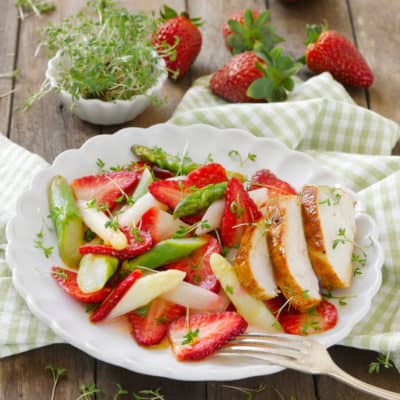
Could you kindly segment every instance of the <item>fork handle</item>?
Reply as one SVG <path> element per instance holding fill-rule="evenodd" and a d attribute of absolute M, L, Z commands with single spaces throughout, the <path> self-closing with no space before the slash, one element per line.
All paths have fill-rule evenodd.
<path fill-rule="evenodd" d="M 400 393 L 397 393 L 377 387 L 373 385 L 369 384 L 354 377 L 344 371 L 335 364 L 334 364 L 331 371 L 327 374 L 357 389 L 384 399 L 389 400 L 400 400 Z"/>

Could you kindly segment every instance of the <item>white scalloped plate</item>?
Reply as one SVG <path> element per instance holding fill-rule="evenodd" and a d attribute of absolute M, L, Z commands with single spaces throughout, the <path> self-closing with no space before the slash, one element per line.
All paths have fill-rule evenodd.
<path fill-rule="evenodd" d="M 260 168 L 269 168 L 280 177 L 290 182 L 298 190 L 306 183 L 341 185 L 341 180 L 328 170 L 322 168 L 309 156 L 289 149 L 275 140 L 255 137 L 244 131 L 233 129 L 220 130 L 207 125 L 195 125 L 187 127 L 179 127 L 167 124 L 160 124 L 147 129 L 137 128 L 124 129 L 113 135 L 99 135 L 88 140 L 80 149 L 65 151 L 57 157 L 52 165 L 38 174 L 33 180 L 30 190 L 22 195 L 17 204 L 16 215 L 9 223 L 7 229 L 8 246 L 6 256 L 13 273 L 13 283 L 33 313 L 52 328 L 58 335 L 74 346 L 99 359 L 141 373 L 189 381 L 210 380 L 231 380 L 274 373 L 282 368 L 274 366 L 267 366 L 255 361 L 236 360 L 211 357 L 201 362 L 181 363 L 175 360 L 169 348 L 161 348 L 150 350 L 140 347 L 130 337 L 128 326 L 121 320 L 106 324 L 95 325 L 90 323 L 83 307 L 63 293 L 51 279 L 49 271 L 52 265 L 63 265 L 56 250 L 48 260 L 34 245 L 35 235 L 39 231 L 49 212 L 47 201 L 47 184 L 55 174 L 62 174 L 69 180 L 97 172 L 96 161 L 100 157 L 108 166 L 127 163 L 133 159 L 130 150 L 131 144 L 157 145 L 169 152 L 178 153 L 187 147 L 188 154 L 197 162 L 203 162 L 211 152 L 215 160 L 234 170 L 240 170 L 238 163 L 228 156 L 229 149 L 237 149 L 245 157 L 249 152 L 257 154 L 256 162 L 247 161 L 241 171 L 249 174 Z M 357 216 L 357 242 L 364 245 L 369 244 L 367 263 L 362 275 L 356 277 L 350 289 L 338 291 L 340 295 L 351 296 L 346 307 L 338 306 L 339 318 L 337 326 L 331 330 L 313 337 L 328 347 L 341 341 L 368 312 L 372 298 L 380 287 L 383 252 L 377 238 L 377 231 L 374 221 L 368 216 L 359 212 Z M 46 246 L 57 245 L 54 233 L 48 231 L 44 238 Z"/>

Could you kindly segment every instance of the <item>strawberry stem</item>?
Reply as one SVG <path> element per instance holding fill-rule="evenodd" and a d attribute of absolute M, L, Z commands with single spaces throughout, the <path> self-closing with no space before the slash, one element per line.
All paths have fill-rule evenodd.
<path fill-rule="evenodd" d="M 316 24 L 310 24 L 306 25 L 306 33 L 307 35 L 305 43 L 306 45 L 314 43 L 318 40 L 322 32 L 328 30 L 328 26 L 325 20 L 324 24 L 320 25 Z"/>
<path fill-rule="evenodd" d="M 232 54 L 238 54 L 248 50 L 253 50 L 257 44 L 261 43 L 265 49 L 267 51 L 271 49 L 277 44 L 284 41 L 284 39 L 276 34 L 274 27 L 269 23 L 270 17 L 270 11 L 266 10 L 260 13 L 255 19 L 252 10 L 246 9 L 243 15 L 244 19 L 243 24 L 233 19 L 227 21 L 229 27 L 232 32 L 226 39 L 228 44 L 232 49 Z"/>
<path fill-rule="evenodd" d="M 170 7 L 164 4 L 161 10 L 160 9 L 160 14 L 162 21 L 165 21 L 169 19 L 172 19 L 179 16 L 183 17 L 191 21 L 193 25 L 198 26 L 198 27 L 202 25 L 203 25 L 204 22 L 200 17 L 190 18 L 188 12 L 184 11 L 179 14 L 178 15 L 177 11 Z"/>
<path fill-rule="evenodd" d="M 257 56 L 264 62 L 256 62 L 256 68 L 260 70 L 264 76 L 253 81 L 247 90 L 247 96 L 253 98 L 266 100 L 269 102 L 282 101 L 287 98 L 287 92 L 293 90 L 294 86 L 294 82 L 292 78 L 300 69 L 301 65 L 288 55 L 283 54 L 283 50 L 280 48 L 275 48 L 268 52 L 267 52 L 260 46 L 256 51 Z"/>

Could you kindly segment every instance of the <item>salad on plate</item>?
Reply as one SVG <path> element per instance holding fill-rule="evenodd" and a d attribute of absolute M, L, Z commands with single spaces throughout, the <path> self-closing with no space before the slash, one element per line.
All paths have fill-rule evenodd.
<path fill-rule="evenodd" d="M 80 177 L 70 182 L 60 175 L 54 176 L 48 186 L 49 209 L 57 237 L 60 256 L 65 265 L 51 267 L 52 278 L 68 295 L 90 308 L 90 322 L 100 326 L 115 318 L 124 318 L 129 325 L 132 337 L 140 346 L 155 346 L 167 339 L 177 360 L 200 360 L 212 354 L 229 341 L 247 330 L 306 335 L 322 333 L 336 326 L 338 319 L 337 307 L 326 299 L 332 297 L 331 289 L 349 287 L 355 271 L 354 262 L 365 265 L 365 251 L 356 244 L 355 201 L 347 191 L 339 187 L 307 185 L 298 193 L 292 186 L 267 169 L 261 169 L 247 177 L 210 159 L 206 164 L 196 164 L 186 154 L 175 156 L 156 146 L 133 145 L 131 150 L 136 157 L 130 164 L 106 169 L 103 160 L 97 159 L 99 173 Z"/>

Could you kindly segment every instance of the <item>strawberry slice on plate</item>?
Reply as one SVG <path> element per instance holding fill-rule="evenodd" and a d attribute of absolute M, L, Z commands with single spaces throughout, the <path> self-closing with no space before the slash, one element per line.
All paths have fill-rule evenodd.
<path fill-rule="evenodd" d="M 114 207 L 117 200 L 123 193 L 130 194 L 134 189 L 138 181 L 139 177 L 138 173 L 131 171 L 120 171 L 116 172 L 108 173 L 97 175 L 85 176 L 74 180 L 71 185 L 75 195 L 76 199 L 88 201 L 94 199 L 95 199 L 98 206 L 103 205 L 108 206 L 111 211 Z"/>
<path fill-rule="evenodd" d="M 195 251 L 189 256 L 176 262 L 170 264 L 165 267 L 165 269 L 177 269 L 186 272 L 185 281 L 212 291 L 218 293 L 220 286 L 219 282 L 212 270 L 210 264 L 210 258 L 213 253 L 222 253 L 217 239 L 209 235 L 206 235 L 202 237 L 207 239 L 207 243 L 199 249 Z"/>
<path fill-rule="evenodd" d="M 226 342 L 243 333 L 247 328 L 247 323 L 237 312 L 220 312 L 211 314 L 206 313 L 190 315 L 189 320 L 184 316 L 171 323 L 168 333 L 169 340 L 176 358 L 180 361 L 191 360 L 201 360 L 213 353 L 223 346 Z"/>
<path fill-rule="evenodd" d="M 181 316 L 185 314 L 185 308 L 181 306 L 157 297 L 149 304 L 127 314 L 128 320 L 131 326 L 131 333 L 139 345 L 150 346 L 160 343 L 166 335 L 170 323 Z"/>
<path fill-rule="evenodd" d="M 267 301 L 267 306 L 277 317 L 282 327 L 286 333 L 304 336 L 312 334 L 321 333 L 335 327 L 337 323 L 338 315 L 335 305 L 326 301 L 322 301 L 321 303 L 305 312 L 300 312 L 289 306 L 288 302 L 281 296 Z"/>
<path fill-rule="evenodd" d="M 221 224 L 221 237 L 223 245 L 232 248 L 240 245 L 240 241 L 247 224 L 257 221 L 262 215 L 254 202 L 244 188 L 242 183 L 237 178 L 232 178 L 229 182 L 226 190 L 225 199 L 225 206 Z"/>
<path fill-rule="evenodd" d="M 142 231 L 149 232 L 153 240 L 153 245 L 161 241 L 172 237 L 179 228 L 187 225 L 179 219 L 174 217 L 170 214 L 156 207 L 152 207 L 143 214 L 141 219 L 138 223 L 138 225 Z"/>
<path fill-rule="evenodd" d="M 54 265 L 51 269 L 51 276 L 65 292 L 75 299 L 81 302 L 86 303 L 96 303 L 101 301 L 105 299 L 111 292 L 111 288 L 105 287 L 95 292 L 87 293 L 82 292 L 78 285 L 77 280 L 77 273 Z"/>
<path fill-rule="evenodd" d="M 228 181 L 228 180 L 225 168 L 221 164 L 215 163 L 209 163 L 194 170 L 189 173 L 187 177 L 188 184 L 195 186 L 199 188 L 206 186 L 210 184 L 215 184 L 223 182 Z"/>
<path fill-rule="evenodd" d="M 178 203 L 190 193 L 189 186 L 188 182 L 184 179 L 180 180 L 165 180 L 154 182 L 149 186 L 148 190 L 156 199 L 162 203 L 167 205 L 170 209 L 174 209 Z"/>
<path fill-rule="evenodd" d="M 94 312 L 90 317 L 91 322 L 98 322 L 105 319 L 109 315 L 112 310 L 124 296 L 126 293 L 132 286 L 142 275 L 142 270 L 135 270 L 132 272 L 112 290 L 102 303 Z"/>
<path fill-rule="evenodd" d="M 149 250 L 153 244 L 152 235 L 148 232 L 139 230 L 135 227 L 131 228 L 127 227 L 120 227 L 120 230 L 124 233 L 128 240 L 128 246 L 121 250 L 115 250 L 112 246 L 99 244 L 86 244 L 79 247 L 80 254 L 94 254 L 114 256 L 121 260 L 129 259 L 137 256 Z"/>
<path fill-rule="evenodd" d="M 296 190 L 288 183 L 280 179 L 268 169 L 261 169 L 256 172 L 251 178 L 251 185 L 250 190 L 258 189 L 262 187 L 266 188 L 271 192 L 284 195 L 291 194 L 297 194 Z"/>

